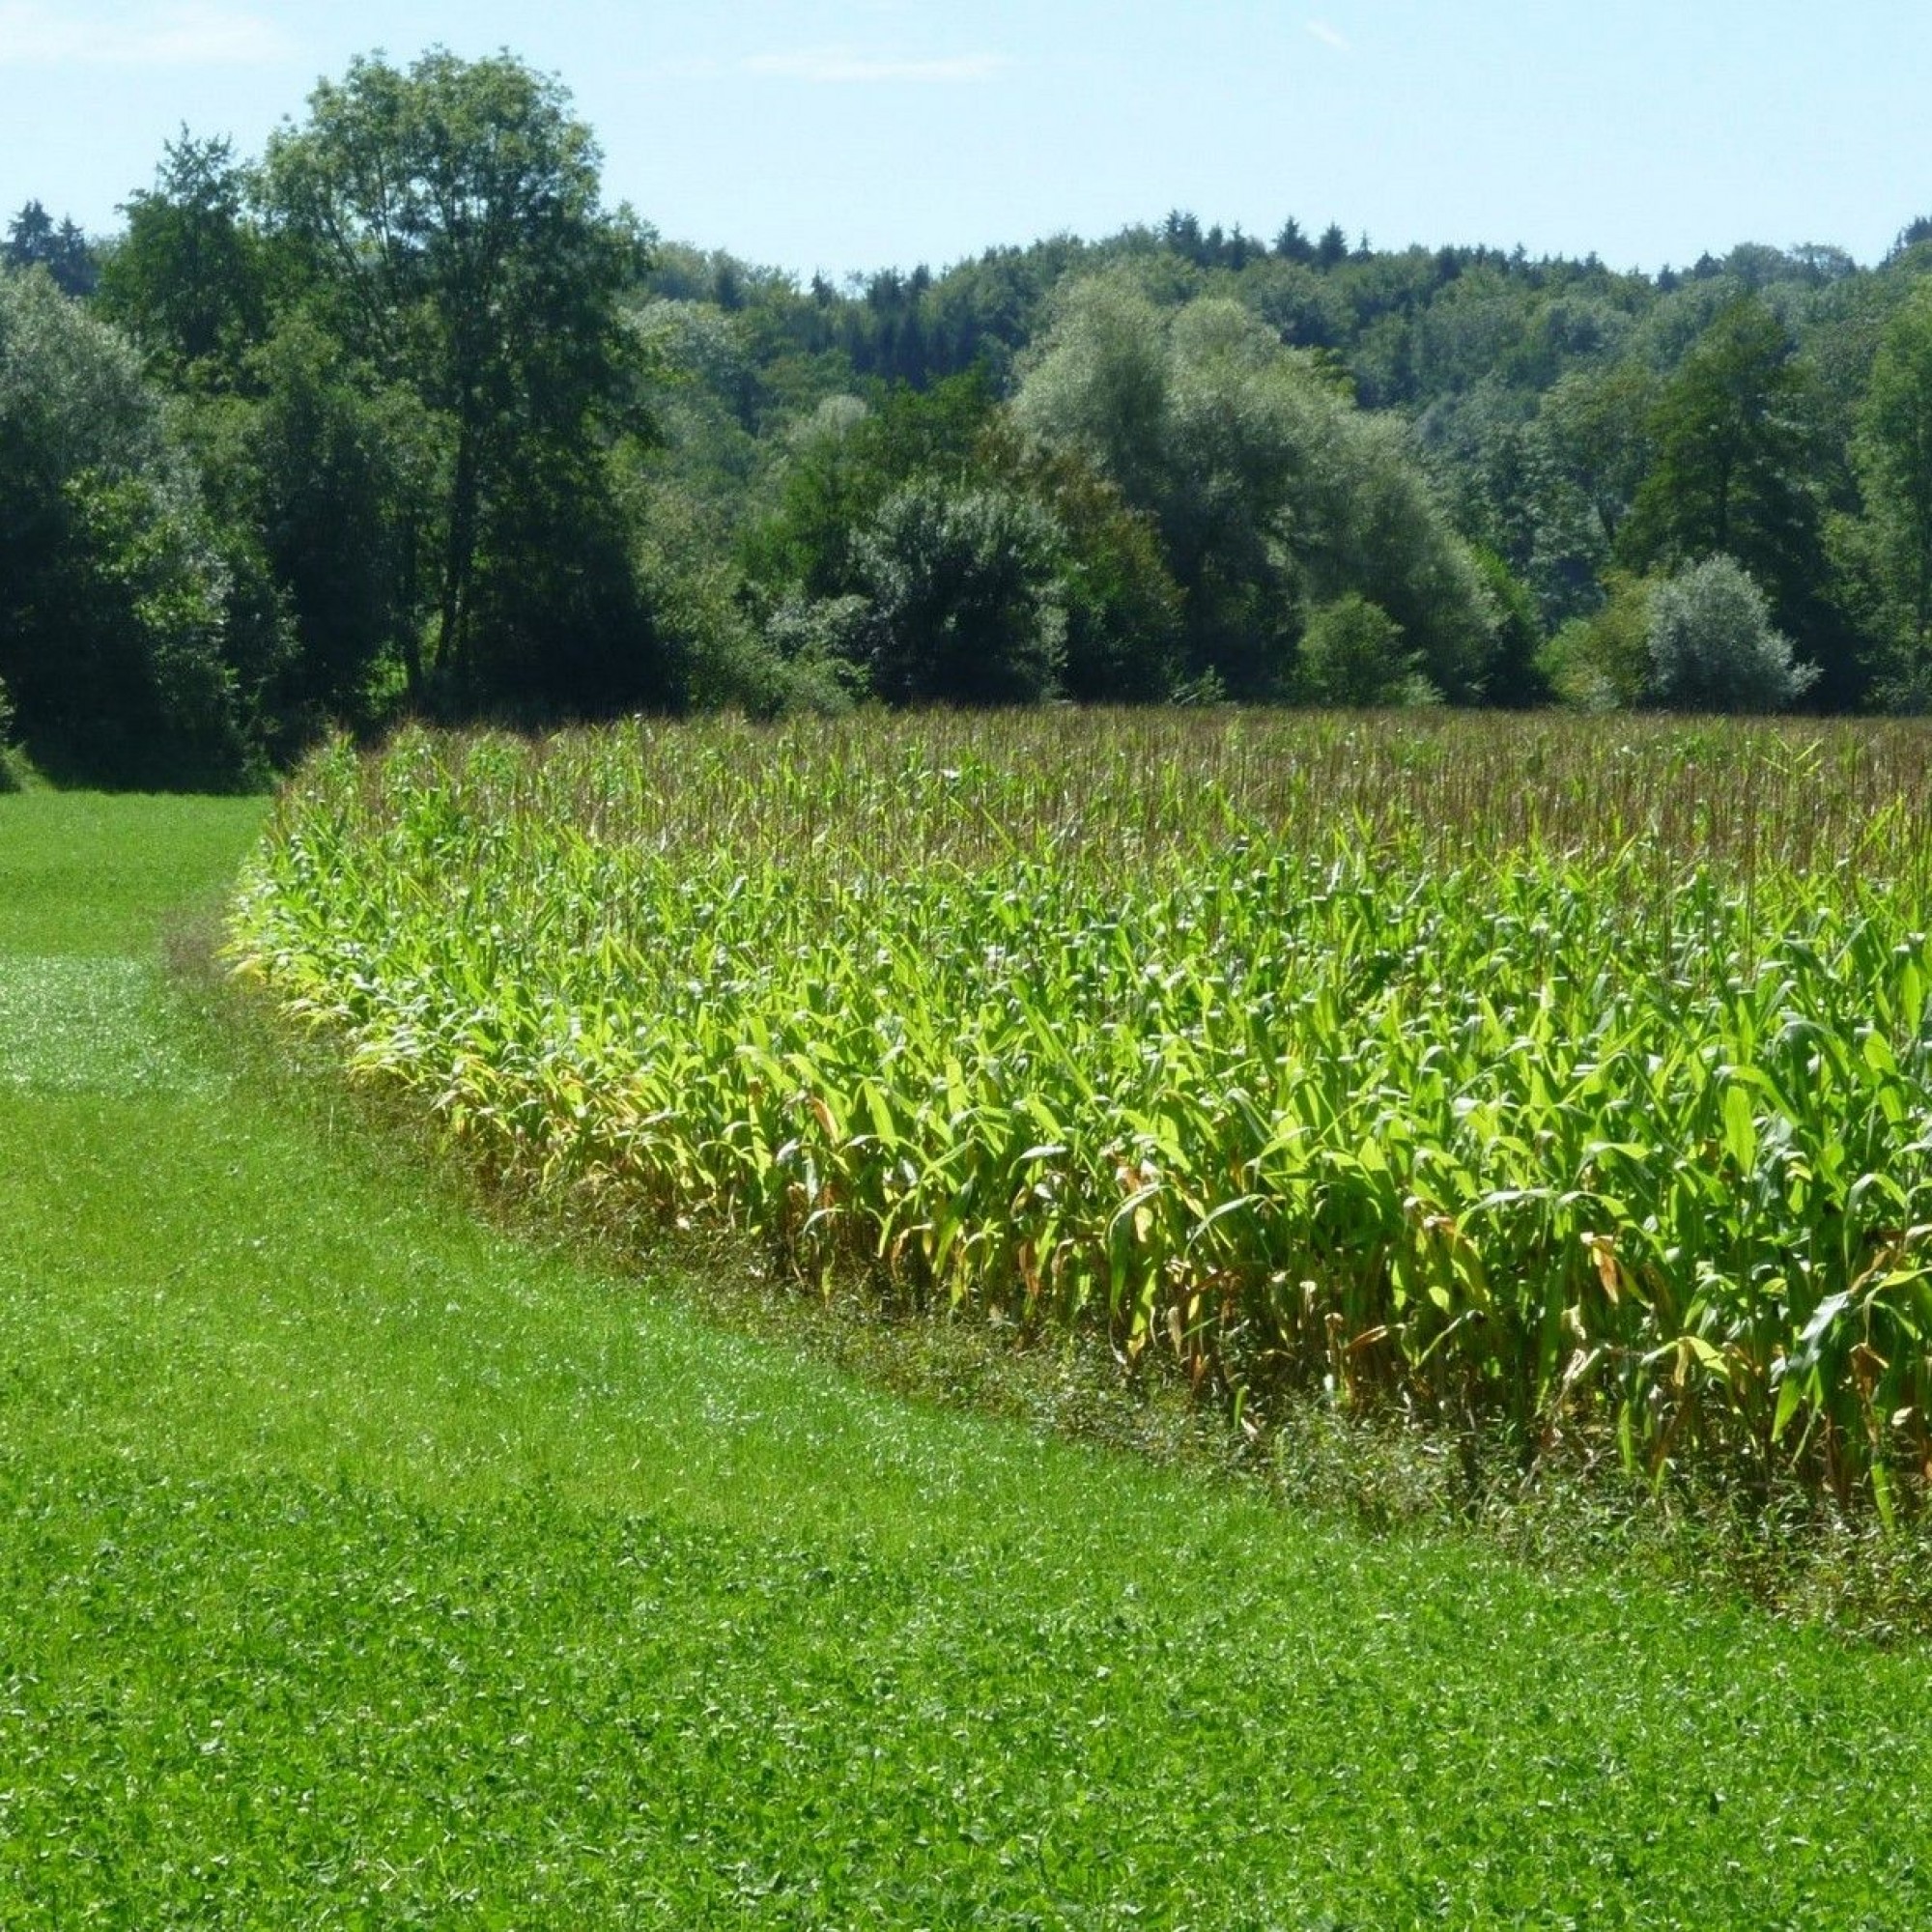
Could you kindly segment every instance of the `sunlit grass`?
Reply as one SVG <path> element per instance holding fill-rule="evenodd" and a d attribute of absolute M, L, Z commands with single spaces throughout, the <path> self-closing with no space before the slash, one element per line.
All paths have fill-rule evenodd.
<path fill-rule="evenodd" d="M 165 996 L 156 965 L 101 955 L 60 956 L 0 955 L 0 1084 L 43 1092 L 94 1092 L 125 1094 L 139 1091 L 177 1092 L 205 1078 L 207 1071 L 185 1055 L 156 1017 Z"/>
<path fill-rule="evenodd" d="M 203 799 L 62 793 L 39 790 L 5 798 L 0 811 L 0 950 L 55 956 L 138 952 L 145 960 L 158 957 L 156 937 L 163 919 L 204 914 L 216 902 L 237 854 L 264 816 L 267 801 L 257 798 Z"/>

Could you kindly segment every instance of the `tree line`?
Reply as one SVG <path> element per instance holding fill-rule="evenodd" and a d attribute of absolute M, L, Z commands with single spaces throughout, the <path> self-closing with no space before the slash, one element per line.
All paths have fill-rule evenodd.
<path fill-rule="evenodd" d="M 374 731 L 400 714 L 542 722 L 653 708 L 1072 700 L 1923 709 L 1932 696 L 1932 225 L 1915 222 L 1872 270 L 1831 248 L 1745 247 L 1653 276 L 1481 247 L 1383 251 L 1288 220 L 1269 242 L 1180 213 L 1096 242 L 1060 237 L 953 266 L 810 281 L 660 240 L 627 209 L 604 205 L 596 145 L 560 85 L 506 55 L 470 63 L 436 49 L 408 67 L 358 59 L 251 158 L 184 129 L 111 236 L 92 240 L 29 200 L 0 248 L 0 720 L 51 773 L 118 783 L 247 782 L 330 726 Z"/>

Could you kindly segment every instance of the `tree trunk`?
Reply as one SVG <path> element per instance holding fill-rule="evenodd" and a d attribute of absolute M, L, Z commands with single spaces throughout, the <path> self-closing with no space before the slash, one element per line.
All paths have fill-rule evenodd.
<path fill-rule="evenodd" d="M 473 412 L 467 402 L 460 419 L 445 542 L 436 668 L 440 679 L 463 690 L 469 675 L 468 651 L 469 587 L 473 569 L 479 476 Z"/>

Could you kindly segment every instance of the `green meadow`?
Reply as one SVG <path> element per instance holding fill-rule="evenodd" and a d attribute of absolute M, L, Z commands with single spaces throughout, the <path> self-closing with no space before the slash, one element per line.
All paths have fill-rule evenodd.
<path fill-rule="evenodd" d="M 0 799 L 0 1926 L 1390 1926 L 1398 1924 L 1917 1927 L 1932 1920 L 1932 1828 L 1919 1794 L 1932 1742 L 1924 1647 L 1858 1645 L 1611 1564 L 1543 1571 L 1448 1532 L 1375 1536 L 1225 1481 L 883 1393 L 793 1345 L 710 1324 L 701 1277 L 601 1270 L 554 1242 L 498 1233 L 346 1105 L 235 1037 L 204 983 L 166 968 L 229 890 L 265 817 L 262 804 L 29 794 Z"/>

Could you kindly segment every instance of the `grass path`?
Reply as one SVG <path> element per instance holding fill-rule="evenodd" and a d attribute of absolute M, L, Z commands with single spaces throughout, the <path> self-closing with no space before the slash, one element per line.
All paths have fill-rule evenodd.
<path fill-rule="evenodd" d="M 252 832 L 253 805 L 29 796 L 0 799 L 0 1925 L 1275 1926 L 1451 1924 L 1918 1927 L 1932 1921 L 1932 1658 L 1866 1652 L 1613 1576 L 1554 1581 L 1441 1540 L 1369 1541 L 1187 1477 L 870 1393 L 811 1359 L 695 1325 L 689 1295 L 602 1277 L 479 1229 L 253 1081 L 161 977 L 162 909 L 219 886 Z"/>

